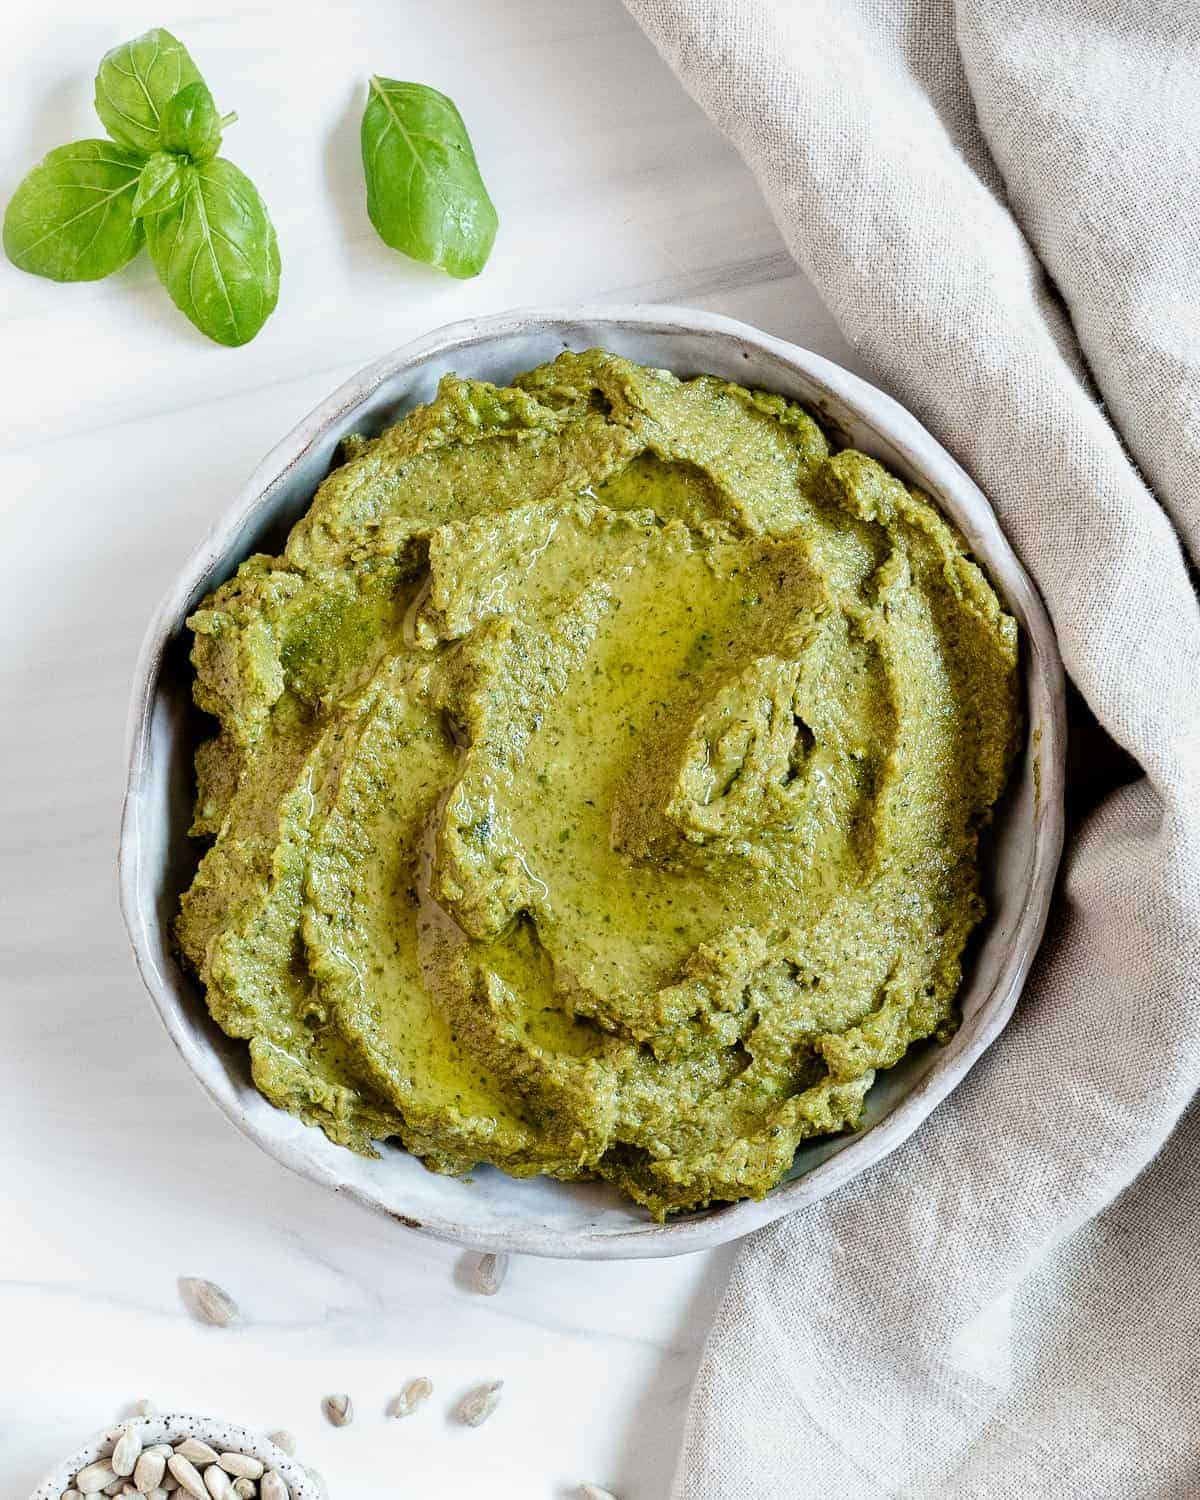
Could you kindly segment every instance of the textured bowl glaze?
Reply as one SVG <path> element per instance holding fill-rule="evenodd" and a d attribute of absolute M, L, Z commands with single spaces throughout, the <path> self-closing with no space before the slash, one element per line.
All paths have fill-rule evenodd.
<path fill-rule="evenodd" d="M 612 1258 L 665 1255 L 717 1246 L 824 1196 L 897 1148 L 952 1088 L 1005 1027 L 1043 932 L 1062 843 L 1065 704 L 1061 662 L 1046 611 L 978 487 L 922 426 L 890 397 L 825 359 L 729 319 L 698 310 L 648 306 L 520 311 L 449 325 L 375 362 L 336 391 L 269 454 L 174 582 L 150 626 L 136 670 L 130 723 L 128 780 L 120 846 L 122 909 L 140 973 L 175 1044 L 200 1082 L 238 1128 L 288 1167 L 437 1238 L 479 1248 L 565 1257 Z M 191 704 L 185 615 L 255 550 L 275 551 L 324 478 L 344 434 L 377 431 L 434 394 L 439 377 L 449 371 L 502 383 L 564 350 L 596 346 L 684 376 L 705 371 L 787 395 L 807 405 L 846 443 L 861 448 L 931 495 L 959 528 L 1021 626 L 1027 739 L 983 852 L 988 916 L 971 946 L 961 997 L 963 1023 L 948 1046 L 920 1045 L 872 1087 L 862 1130 L 800 1148 L 790 1173 L 765 1200 L 715 1207 L 656 1224 L 606 1185 L 513 1179 L 484 1167 L 462 1180 L 431 1174 L 396 1144 L 385 1144 L 377 1160 L 359 1158 L 270 1104 L 252 1087 L 245 1045 L 228 1040 L 209 1019 L 199 987 L 181 970 L 170 948 L 169 925 L 198 858 L 186 835 L 194 787 L 191 756 L 204 728 Z"/>
<path fill-rule="evenodd" d="M 241 1427 L 213 1418 L 182 1413 L 167 1413 L 160 1416 L 132 1420 L 140 1429 L 143 1446 L 161 1442 L 175 1443 L 192 1436 L 207 1443 L 219 1453 L 236 1452 L 248 1454 L 259 1459 L 269 1468 L 277 1470 L 288 1486 L 292 1500 L 324 1500 L 323 1492 L 301 1464 L 263 1437 Z M 34 1491 L 29 1500 L 57 1500 L 81 1468 L 112 1452 L 112 1428 L 98 1434 L 57 1466 Z"/>

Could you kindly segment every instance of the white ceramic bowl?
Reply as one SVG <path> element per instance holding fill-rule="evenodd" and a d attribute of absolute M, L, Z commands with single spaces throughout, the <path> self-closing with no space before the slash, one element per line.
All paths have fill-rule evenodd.
<path fill-rule="evenodd" d="M 240 1452 L 258 1458 L 269 1468 L 275 1469 L 288 1485 L 291 1500 L 324 1500 L 324 1492 L 303 1466 L 265 1438 L 246 1429 L 217 1419 L 182 1413 L 166 1413 L 158 1417 L 135 1419 L 144 1446 L 159 1442 L 176 1443 L 187 1437 L 196 1437 L 221 1453 Z M 29 1500 L 58 1500 L 80 1469 L 113 1452 L 112 1429 L 96 1435 L 56 1467 L 35 1490 Z"/>
<path fill-rule="evenodd" d="M 518 311 L 447 326 L 373 363 L 334 393 L 270 453 L 175 581 L 152 622 L 137 667 L 131 715 L 128 781 L 120 849 L 120 897 L 137 964 L 171 1037 L 206 1090 L 240 1129 L 289 1168 L 436 1238 L 475 1247 L 563 1257 L 619 1258 L 680 1253 L 729 1241 L 829 1193 L 895 1149 L 947 1094 L 1006 1025 L 1042 934 L 1061 848 L 1065 715 L 1061 662 L 1045 609 L 976 485 L 919 423 L 890 398 L 831 362 L 737 322 L 697 310 L 645 306 Z M 196 853 L 186 835 L 193 793 L 192 753 L 202 728 L 191 702 L 185 615 L 253 550 L 274 551 L 327 472 L 343 435 L 376 430 L 434 394 L 439 377 L 449 370 L 502 383 L 562 351 L 596 346 L 684 375 L 706 371 L 797 398 L 851 443 L 930 493 L 961 531 L 1022 627 L 1027 743 L 990 835 L 984 861 L 989 913 L 973 949 L 961 996 L 963 1023 L 947 1047 L 917 1047 L 871 1089 L 863 1130 L 802 1147 L 787 1178 L 763 1201 L 716 1207 L 656 1224 L 605 1185 L 513 1180 L 487 1167 L 462 1180 L 435 1175 L 393 1143 L 376 1160 L 361 1159 L 268 1103 L 251 1085 L 244 1045 L 229 1040 L 210 1022 L 199 987 L 179 968 L 170 948 L 169 925 L 195 869 Z"/>

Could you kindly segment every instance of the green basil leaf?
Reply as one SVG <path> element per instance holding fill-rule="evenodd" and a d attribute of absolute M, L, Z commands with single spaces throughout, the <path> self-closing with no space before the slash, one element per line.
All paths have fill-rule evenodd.
<path fill-rule="evenodd" d="M 450 99 L 428 86 L 377 77 L 371 77 L 368 102 L 362 119 L 361 140 L 370 221 L 386 244 L 418 260 L 434 265 L 461 279 L 479 274 L 490 255 L 499 220 L 481 177 L 469 137 L 458 110 Z"/>
<path fill-rule="evenodd" d="M 201 163 L 181 162 L 183 180 L 179 196 L 169 208 L 146 219 L 147 246 L 160 279 L 179 309 L 206 335 L 220 344 L 241 346 L 255 336 L 278 302 L 279 256 L 276 238 L 265 204 L 249 179 L 229 161 L 220 157 Z"/>
<path fill-rule="evenodd" d="M 142 165 L 132 209 L 134 217 L 145 218 L 164 211 L 177 201 L 184 187 L 186 162 L 183 158 L 166 149 L 152 154 Z"/>
<path fill-rule="evenodd" d="M 144 240 L 141 223 L 133 217 L 132 208 L 142 162 L 140 155 L 106 140 L 94 139 L 75 142 L 52 151 L 22 181 L 6 207 L 2 240 L 7 257 L 22 270 L 65 282 L 97 280 L 120 268 L 136 254 Z"/>
<path fill-rule="evenodd" d="M 222 140 L 221 121 L 211 93 L 202 80 L 186 85 L 169 100 L 162 113 L 161 126 L 163 146 L 169 151 L 185 154 L 197 161 L 207 160 L 216 155 Z"/>
<path fill-rule="evenodd" d="M 101 61 L 95 81 L 95 105 L 99 118 L 114 140 L 148 155 L 163 146 L 161 117 L 169 101 L 187 84 L 203 81 L 187 50 L 172 34 L 160 27 L 108 51 Z"/>

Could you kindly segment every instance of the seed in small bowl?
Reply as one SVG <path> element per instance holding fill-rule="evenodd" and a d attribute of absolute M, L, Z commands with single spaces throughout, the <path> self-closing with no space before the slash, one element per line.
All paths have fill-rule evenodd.
<path fill-rule="evenodd" d="M 250 1455 L 231 1452 L 222 1452 L 217 1460 L 221 1469 L 234 1478 L 245 1478 L 257 1481 L 261 1476 L 265 1467 L 262 1461 Z"/>
<path fill-rule="evenodd" d="M 149 1494 L 161 1486 L 166 1470 L 166 1458 L 161 1452 L 144 1449 L 138 1459 L 132 1475 L 135 1487 L 141 1494 Z"/>
<path fill-rule="evenodd" d="M 196 1500 L 209 1500 L 209 1492 L 205 1484 L 200 1470 L 185 1456 L 177 1450 L 168 1462 L 168 1470 L 185 1492 Z"/>
<path fill-rule="evenodd" d="M 76 1475 L 74 1484 L 79 1493 L 84 1496 L 99 1494 L 117 1478 L 107 1458 L 96 1461 L 86 1466 Z"/>
<path fill-rule="evenodd" d="M 252 1454 L 223 1447 L 221 1451 L 191 1433 L 172 1442 L 145 1440 L 163 1433 L 165 1424 L 157 1417 L 134 1418 L 102 1434 L 98 1456 L 67 1478 L 66 1488 L 54 1490 L 54 1500 L 162 1500 L 294 1500 L 288 1484 L 277 1470 L 266 1471 L 264 1462 Z"/>

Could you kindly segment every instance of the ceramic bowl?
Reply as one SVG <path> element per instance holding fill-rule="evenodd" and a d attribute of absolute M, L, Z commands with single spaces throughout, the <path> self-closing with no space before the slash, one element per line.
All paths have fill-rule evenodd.
<path fill-rule="evenodd" d="M 167 1413 L 160 1416 L 132 1420 L 139 1430 L 143 1447 L 160 1442 L 176 1443 L 189 1436 L 207 1443 L 219 1453 L 240 1452 L 260 1459 L 268 1468 L 275 1469 L 287 1484 L 291 1500 L 325 1500 L 325 1490 L 303 1466 L 265 1438 L 246 1429 L 217 1419 L 182 1413 Z M 29 1500 L 58 1500 L 76 1474 L 86 1466 L 112 1453 L 116 1427 L 99 1433 L 56 1467 L 33 1492 Z"/>
<path fill-rule="evenodd" d="M 669 1255 L 726 1242 L 820 1198 L 877 1162 L 904 1141 L 998 1036 L 1013 1009 L 1043 930 L 1063 837 L 1064 691 L 1060 658 L 1045 609 L 978 487 L 918 422 L 889 397 L 827 360 L 737 322 L 702 311 L 648 306 L 521 311 L 449 325 L 373 363 L 335 392 L 269 454 L 177 578 L 153 619 L 137 666 L 130 725 L 128 781 L 120 848 L 120 885 L 124 915 L 139 969 L 169 1033 L 190 1069 L 236 1126 L 286 1166 L 430 1236 L 474 1247 L 562 1257 L 612 1258 Z M 787 1177 L 764 1201 L 714 1207 L 656 1224 L 605 1185 L 513 1180 L 487 1167 L 462 1180 L 431 1174 L 396 1144 L 384 1145 L 378 1160 L 361 1159 L 268 1103 L 251 1084 L 244 1045 L 225 1038 L 207 1016 L 202 994 L 171 953 L 170 924 L 198 856 L 186 835 L 194 787 L 191 756 L 204 729 L 191 703 L 185 615 L 253 550 L 275 551 L 329 470 L 344 434 L 376 431 L 434 394 L 439 377 L 449 371 L 502 383 L 564 350 L 599 346 L 683 376 L 706 371 L 793 397 L 814 410 L 843 441 L 866 451 L 931 495 L 958 527 L 1022 627 L 1027 743 L 988 839 L 984 865 L 989 914 L 972 948 L 961 997 L 963 1023 L 948 1046 L 919 1046 L 875 1083 L 860 1131 L 804 1146 Z"/>

